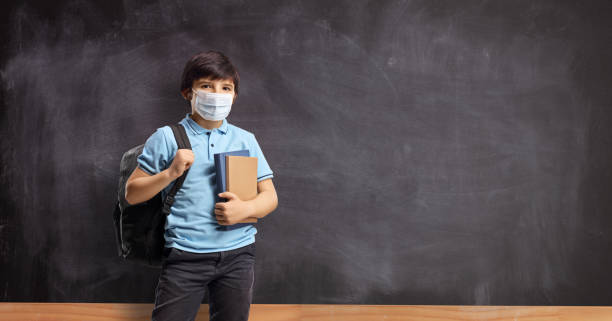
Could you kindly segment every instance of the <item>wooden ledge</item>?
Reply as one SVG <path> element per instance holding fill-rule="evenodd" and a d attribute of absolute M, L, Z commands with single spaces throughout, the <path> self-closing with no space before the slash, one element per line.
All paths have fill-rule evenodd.
<path fill-rule="evenodd" d="M 399 321 L 482 320 L 532 321 L 537 320 L 589 321 L 612 320 L 612 307 L 605 306 L 463 306 L 441 305 L 331 305 L 307 304 L 303 305 L 285 304 L 252 304 L 249 321 L 342 321 L 347 320 L 354 321 L 377 320 Z M 0 321 L 29 320 L 39 320 L 84 321 L 89 320 L 104 321 L 109 320 L 142 321 L 151 319 L 152 304 L 88 303 L 53 303 L 1 302 L 0 307 Z M 197 321 L 208 321 L 208 305 L 203 303 L 198 314 Z"/>

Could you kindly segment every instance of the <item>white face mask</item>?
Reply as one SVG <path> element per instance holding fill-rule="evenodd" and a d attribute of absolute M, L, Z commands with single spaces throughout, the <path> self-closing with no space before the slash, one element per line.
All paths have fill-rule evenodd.
<path fill-rule="evenodd" d="M 225 93 L 213 93 L 197 90 L 199 91 L 193 91 L 193 95 L 191 103 L 195 110 L 205 119 L 214 121 L 221 120 L 227 117 L 231 109 L 233 98 L 233 94 Z"/>

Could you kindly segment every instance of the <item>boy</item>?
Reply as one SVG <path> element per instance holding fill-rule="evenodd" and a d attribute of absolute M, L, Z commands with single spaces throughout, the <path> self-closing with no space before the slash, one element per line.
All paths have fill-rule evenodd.
<path fill-rule="evenodd" d="M 191 103 L 191 111 L 179 122 L 185 127 L 192 149 L 178 149 L 170 126 L 159 127 L 147 140 L 141 154 L 137 159 L 138 165 L 126 183 L 126 200 L 133 205 L 152 198 L 161 190 L 163 198 L 169 192 L 175 179 L 181 176 L 185 170 L 190 169 L 183 184 L 176 195 L 165 225 L 165 247 L 163 264 L 156 289 L 152 319 L 173 321 L 194 320 L 207 288 L 209 292 L 210 321 L 248 320 L 254 282 L 255 240 L 256 228 L 250 224 L 230 229 L 224 228 L 248 217 L 263 218 L 277 207 L 277 197 L 272 180 L 272 172 L 253 134 L 227 122 L 226 118 L 239 92 L 239 77 L 235 68 L 226 56 L 216 51 L 208 51 L 197 54 L 188 61 L 182 74 L 181 95 Z M 231 192 L 219 193 L 218 197 L 227 198 L 227 202 L 216 202 L 214 153 L 248 148 L 251 157 L 258 157 L 257 176 L 258 194 L 255 199 L 244 201 Z"/>

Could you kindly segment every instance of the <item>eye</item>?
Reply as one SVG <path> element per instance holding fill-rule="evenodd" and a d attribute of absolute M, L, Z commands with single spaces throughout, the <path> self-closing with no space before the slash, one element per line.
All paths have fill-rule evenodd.
<path fill-rule="evenodd" d="M 224 87 L 224 89 L 228 89 L 226 90 L 231 91 L 231 88 L 229 87 Z"/>
<path fill-rule="evenodd" d="M 207 87 L 205 86 L 211 86 L 207 84 L 204 84 L 200 87 L 205 88 L 209 88 Z"/>

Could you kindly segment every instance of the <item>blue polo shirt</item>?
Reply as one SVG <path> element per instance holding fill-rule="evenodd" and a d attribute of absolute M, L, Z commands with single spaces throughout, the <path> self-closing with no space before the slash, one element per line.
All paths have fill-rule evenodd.
<path fill-rule="evenodd" d="M 191 117 L 190 112 L 179 122 L 185 127 L 194 155 L 194 162 L 190 168 L 182 187 L 178 191 L 165 224 L 165 246 L 198 253 L 225 251 L 245 246 L 255 242 L 256 227 L 250 224 L 237 228 L 227 230 L 216 221 L 214 207 L 216 200 L 216 173 L 213 159 L 215 153 L 244 149 L 248 149 L 250 157 L 257 157 L 257 181 L 272 178 L 273 174 L 253 133 L 230 124 L 224 119 L 221 126 L 212 130 L 201 127 Z M 170 167 L 178 149 L 171 127 L 165 126 L 157 129 L 146 141 L 142 152 L 137 158 L 138 167 L 152 175 L 156 174 Z M 174 181 L 162 190 L 162 197 L 166 196 L 174 185 Z"/>

